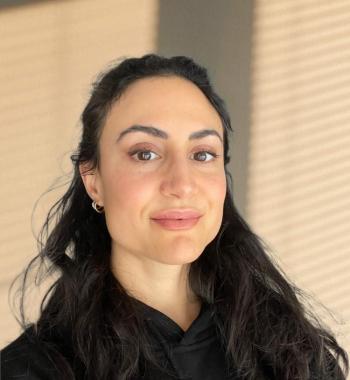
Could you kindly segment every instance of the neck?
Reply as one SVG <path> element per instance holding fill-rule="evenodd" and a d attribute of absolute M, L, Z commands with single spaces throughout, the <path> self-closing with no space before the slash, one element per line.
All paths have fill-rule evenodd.
<path fill-rule="evenodd" d="M 184 330 L 186 330 L 199 313 L 201 308 L 201 301 L 188 286 L 188 278 L 189 264 L 181 265 L 169 265 L 152 261 L 146 261 L 130 255 L 119 254 L 111 256 L 111 269 L 114 275 L 130 295 L 166 315 L 173 320 Z"/>

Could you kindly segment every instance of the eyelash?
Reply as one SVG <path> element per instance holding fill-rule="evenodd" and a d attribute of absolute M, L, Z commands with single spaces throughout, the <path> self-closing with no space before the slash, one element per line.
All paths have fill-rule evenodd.
<path fill-rule="evenodd" d="M 207 161 L 197 160 L 200 162 L 207 163 L 212 162 L 217 158 L 221 155 L 219 155 L 211 151 L 202 150 L 204 151 L 199 151 L 195 152 L 195 154 L 200 153 L 208 153 L 213 156 L 213 159 L 209 161 Z M 132 158 L 135 154 L 136 155 L 139 153 L 156 153 L 149 149 L 138 149 L 130 152 L 129 153 L 129 154 Z M 151 160 L 136 160 L 134 161 L 141 162 L 141 163 L 144 162 L 153 161 Z"/>

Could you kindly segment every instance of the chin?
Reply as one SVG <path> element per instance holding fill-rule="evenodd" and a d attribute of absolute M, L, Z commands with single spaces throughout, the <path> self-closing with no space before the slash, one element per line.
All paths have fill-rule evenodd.
<path fill-rule="evenodd" d="M 176 252 L 169 252 L 166 256 L 163 254 L 161 254 L 157 257 L 153 257 L 153 259 L 159 262 L 170 265 L 181 265 L 190 264 L 199 258 L 203 251 L 198 252 L 197 250 L 196 252 L 189 250 L 185 250 L 181 251 L 179 250 Z"/>

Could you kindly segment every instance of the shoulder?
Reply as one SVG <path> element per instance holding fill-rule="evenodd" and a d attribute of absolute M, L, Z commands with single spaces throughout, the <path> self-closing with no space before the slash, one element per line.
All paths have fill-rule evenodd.
<path fill-rule="evenodd" d="M 34 380 L 55 379 L 58 374 L 55 365 L 43 348 L 35 339 L 32 326 L 26 330 L 16 339 L 1 350 L 1 380 L 10 380 L 15 379 L 20 380 Z"/>

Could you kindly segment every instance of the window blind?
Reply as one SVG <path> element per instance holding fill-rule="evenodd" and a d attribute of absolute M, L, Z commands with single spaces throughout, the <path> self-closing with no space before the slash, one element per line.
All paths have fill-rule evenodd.
<path fill-rule="evenodd" d="M 254 12 L 252 64 L 251 137 L 249 148 L 248 202 L 247 206 L 248 218 L 255 229 L 269 245 L 282 266 L 292 280 L 331 310 L 342 324 L 337 324 L 319 305 L 315 305 L 316 310 L 336 333 L 339 340 L 349 351 L 350 288 L 350 1 L 330 0 L 256 0 Z"/>

